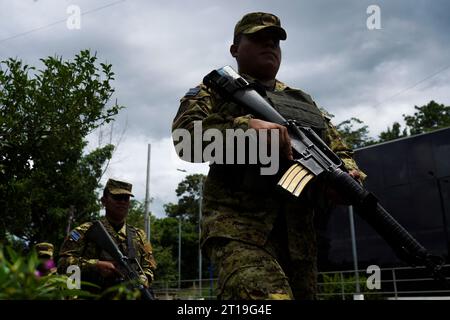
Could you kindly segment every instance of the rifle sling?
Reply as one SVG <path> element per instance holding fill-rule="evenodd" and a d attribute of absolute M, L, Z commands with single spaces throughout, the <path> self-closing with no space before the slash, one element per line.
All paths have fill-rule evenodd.
<path fill-rule="evenodd" d="M 136 251 L 135 247 L 133 243 L 133 239 L 135 235 L 135 234 L 134 230 L 128 225 L 127 226 L 127 239 L 128 253 L 128 257 L 130 260 L 134 260 L 136 257 Z"/>

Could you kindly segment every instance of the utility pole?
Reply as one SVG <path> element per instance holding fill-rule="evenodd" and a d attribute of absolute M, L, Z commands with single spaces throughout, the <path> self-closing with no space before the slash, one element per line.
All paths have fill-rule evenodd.
<path fill-rule="evenodd" d="M 182 288 L 181 287 L 181 229 L 182 215 L 181 215 L 177 218 L 179 219 L 178 236 L 178 289 Z M 177 168 L 177 172 L 178 171 L 186 173 L 187 172 L 186 170 Z"/>
<path fill-rule="evenodd" d="M 148 148 L 147 167 L 146 188 L 145 205 L 144 215 L 145 231 L 147 237 L 147 241 L 150 242 L 150 238 L 151 232 L 149 215 L 150 197 L 150 166 L 151 148 L 151 144 L 148 144 Z"/>
<path fill-rule="evenodd" d="M 358 261 L 356 243 L 355 228 L 354 221 L 353 206 L 349 206 L 349 212 L 350 228 L 351 234 L 352 250 L 354 263 L 355 275 L 356 288 L 356 292 L 353 297 L 354 297 L 354 300 L 364 300 L 364 295 L 360 293 L 359 273 L 358 270 Z"/>
<path fill-rule="evenodd" d="M 66 231 L 66 235 L 70 235 L 69 234 L 71 230 L 71 224 L 73 220 L 74 216 L 75 207 L 72 204 L 69 209 L 69 214 L 67 227 Z"/>
<path fill-rule="evenodd" d="M 200 298 L 202 295 L 202 261 L 201 240 L 201 230 L 202 210 L 203 189 L 203 177 L 200 178 L 199 187 L 199 193 L 200 191 L 199 200 L 199 217 L 198 224 L 199 242 L 198 246 L 199 258 L 199 286 Z"/>
<path fill-rule="evenodd" d="M 178 289 L 182 288 L 181 287 L 181 222 L 182 218 L 180 214 L 179 218 L 178 235 Z"/>

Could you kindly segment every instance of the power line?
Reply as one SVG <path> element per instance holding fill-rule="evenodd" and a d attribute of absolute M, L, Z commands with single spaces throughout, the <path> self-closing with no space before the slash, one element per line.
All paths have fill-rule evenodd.
<path fill-rule="evenodd" d="M 422 83 L 432 78 L 446 70 L 450 68 L 450 65 L 447 65 L 436 72 L 431 74 L 412 85 L 400 91 L 380 102 L 372 106 L 372 108 L 376 108 L 378 106 L 383 104 L 389 100 L 402 94 L 412 89 Z M 359 118 L 358 117 L 363 113 L 361 112 L 351 117 Z"/>
<path fill-rule="evenodd" d="M 0 45 L 5 42 L 16 38 L 24 36 L 37 31 L 42 30 L 67 21 L 67 18 L 66 18 L 51 23 L 46 25 L 35 28 L 28 31 L 23 32 L 3 39 L 0 39 Z M 114 2 L 103 6 L 92 9 L 81 13 L 81 16 L 85 15 L 104 9 L 118 4 L 119 3 L 127 1 L 125 0 L 121 0 Z"/>
<path fill-rule="evenodd" d="M 412 85 L 399 91 L 380 102 L 372 106 L 372 108 L 375 108 L 400 95 L 414 88 L 420 84 L 432 78 L 450 68 L 450 65 L 448 65 L 444 67 L 420 80 Z M 353 117 L 358 117 L 364 112 L 360 112 L 360 113 L 353 115 Z"/>
<path fill-rule="evenodd" d="M 408 87 L 405 88 L 392 95 L 376 104 L 372 106 L 373 109 L 396 97 L 416 87 L 422 83 L 432 78 L 450 68 L 450 65 L 448 65 L 431 74 L 422 79 Z M 386 37 L 383 37 L 383 41 L 387 40 L 391 41 L 391 44 L 400 39 L 398 37 L 396 38 L 394 33 L 386 31 L 386 30 L 387 29 L 383 28 L 382 29 L 378 29 L 373 31 L 373 32 L 377 32 Z M 398 68 L 401 64 L 398 64 L 389 70 L 391 71 L 392 73 L 393 69 Z M 362 113 L 363 112 L 360 113 L 355 115 L 354 117 L 359 117 Z"/>
<path fill-rule="evenodd" d="M 389 97 L 373 106 L 373 108 L 374 108 L 384 103 L 389 100 L 402 94 L 412 89 L 422 83 L 434 77 L 440 73 L 450 68 L 450 65 L 448 65 L 438 71 L 426 77 L 412 85 L 404 89 Z"/>

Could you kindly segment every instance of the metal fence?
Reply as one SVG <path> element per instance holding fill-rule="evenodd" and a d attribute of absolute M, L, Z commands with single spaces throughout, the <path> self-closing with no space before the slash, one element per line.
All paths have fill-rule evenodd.
<path fill-rule="evenodd" d="M 199 279 L 183 280 L 179 281 L 155 281 L 152 286 L 154 292 L 158 299 L 165 300 L 175 300 L 179 299 L 186 300 L 216 300 L 217 278 L 212 279 L 203 279 L 199 281 Z"/>
<path fill-rule="evenodd" d="M 370 289 L 366 282 L 373 283 L 373 279 L 372 274 L 368 274 L 366 270 L 358 270 L 356 275 L 355 270 L 320 272 L 318 275 L 318 290 L 317 299 L 322 300 L 392 300 L 415 299 L 435 299 L 437 300 L 446 299 L 450 300 L 450 288 L 444 286 L 432 279 L 423 267 L 399 267 L 395 268 L 380 268 L 379 289 Z M 154 281 L 153 288 L 155 293 L 159 300 L 212 300 L 216 299 L 217 279 L 203 279 L 200 281 L 197 279 L 165 282 L 163 281 Z M 450 265 L 445 265 L 442 270 L 445 274 L 449 274 L 450 269 Z"/>
<path fill-rule="evenodd" d="M 428 299 L 450 299 L 450 288 L 445 284 L 439 282 L 433 279 L 424 267 L 398 267 L 396 268 L 384 268 L 380 269 L 379 288 L 372 288 L 366 282 L 373 283 L 373 278 L 371 273 L 367 273 L 367 270 L 352 270 L 325 272 L 319 273 L 318 291 L 317 298 L 320 300 L 351 300 L 356 299 L 379 300 Z M 450 270 L 450 265 L 443 265 L 442 270 L 443 274 L 448 274 Z M 359 281 L 359 286 L 360 290 L 357 290 L 357 281 Z"/>

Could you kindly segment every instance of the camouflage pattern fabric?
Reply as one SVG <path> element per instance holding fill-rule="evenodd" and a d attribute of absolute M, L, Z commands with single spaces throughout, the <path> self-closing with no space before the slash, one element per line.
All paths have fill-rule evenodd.
<path fill-rule="evenodd" d="M 315 300 L 317 264 L 314 258 L 315 252 L 307 252 L 315 249 L 316 245 L 313 238 L 311 243 L 302 243 L 308 247 L 306 252 L 292 244 L 288 244 L 288 238 L 282 230 L 286 230 L 284 222 L 277 221 L 265 245 L 261 247 L 240 241 L 217 238 L 208 241 L 205 250 L 210 256 L 214 265 L 219 271 L 219 281 L 217 295 L 219 299 L 230 300 L 290 300 L 294 299 L 305 300 Z"/>
<path fill-rule="evenodd" d="M 45 242 L 40 242 L 42 243 L 38 243 L 34 246 L 36 251 L 39 258 L 45 258 L 52 259 L 53 257 L 54 247 L 51 243 Z"/>
<path fill-rule="evenodd" d="M 131 193 L 132 189 L 132 184 L 122 181 L 112 179 L 108 179 L 105 189 L 108 190 L 109 193 L 114 194 L 127 194 L 131 196 L 131 198 L 135 196 Z"/>
<path fill-rule="evenodd" d="M 237 23 L 234 30 L 234 36 L 241 34 L 252 34 L 260 31 L 264 29 L 269 28 L 274 30 L 278 32 L 281 40 L 286 40 L 287 34 L 285 30 L 281 27 L 281 23 L 279 18 L 273 14 L 261 12 L 255 12 L 247 14 L 239 21 Z"/>
<path fill-rule="evenodd" d="M 74 229 L 65 240 L 60 251 L 58 265 L 58 272 L 65 275 L 68 265 L 78 265 L 81 270 L 81 281 L 90 281 L 99 285 L 104 289 L 112 284 L 107 280 L 102 278 L 95 267 L 98 260 L 104 260 L 113 261 L 112 257 L 107 253 L 97 247 L 94 243 L 86 241 L 85 237 L 86 233 L 92 225 L 92 221 L 81 225 Z M 140 274 L 141 282 L 146 285 L 150 285 L 154 278 L 154 271 L 156 268 L 156 263 L 153 256 L 153 252 L 151 244 L 147 242 L 145 234 L 143 230 L 137 228 L 131 227 L 134 231 L 133 244 L 136 250 L 136 257 L 142 268 L 143 272 L 136 267 L 136 271 Z M 105 216 L 100 219 L 108 232 L 116 242 L 121 251 L 128 256 L 127 234 L 126 233 L 127 227 L 126 223 L 116 232 Z"/>
<path fill-rule="evenodd" d="M 40 242 L 42 243 L 37 243 L 34 247 L 36 251 L 37 255 L 40 261 L 35 272 L 36 276 L 42 276 L 53 275 L 57 274 L 57 269 L 54 262 L 53 258 L 54 248 L 53 244 L 46 242 Z"/>
<path fill-rule="evenodd" d="M 267 300 L 271 299 L 282 300 L 288 300 L 293 299 L 293 295 L 289 283 L 288 279 L 278 261 L 262 248 L 236 241 L 230 241 L 225 244 L 211 242 L 210 249 L 212 253 L 212 261 L 219 271 L 219 278 L 218 295 L 219 299 L 230 300 Z"/>

